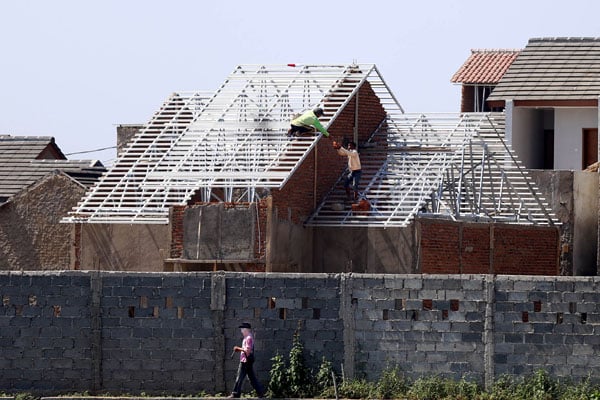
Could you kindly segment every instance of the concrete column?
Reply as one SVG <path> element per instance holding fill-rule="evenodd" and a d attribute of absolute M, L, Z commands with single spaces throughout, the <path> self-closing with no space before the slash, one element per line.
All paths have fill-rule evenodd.
<path fill-rule="evenodd" d="M 512 99 L 506 99 L 505 102 L 505 139 L 507 144 L 511 146 L 513 145 L 512 139 L 513 135 L 513 121 L 514 103 Z"/>
<path fill-rule="evenodd" d="M 214 330 L 214 344 L 215 358 L 214 380 L 216 392 L 224 392 L 226 389 L 224 369 L 225 369 L 225 344 L 224 321 L 224 312 L 226 304 L 226 281 L 224 272 L 220 271 L 211 274 L 211 313 Z"/>
<path fill-rule="evenodd" d="M 102 331 L 101 308 L 102 284 L 102 279 L 100 271 L 95 271 L 90 273 L 90 280 L 91 302 L 90 312 L 91 322 L 91 349 L 92 393 L 95 394 L 102 389 Z"/>
<path fill-rule="evenodd" d="M 494 312 L 495 290 L 495 275 L 491 274 L 486 274 L 484 280 L 484 296 L 486 304 L 485 312 L 484 329 L 483 339 L 484 345 L 484 370 L 485 388 L 489 390 L 493 386 L 495 373 L 494 366 L 494 354 L 495 350 L 494 335 Z"/>
<path fill-rule="evenodd" d="M 344 357 L 343 367 L 344 369 L 344 379 L 354 379 L 355 352 L 355 331 L 354 306 L 352 303 L 352 291 L 353 283 L 351 274 L 341 274 L 340 285 L 340 318 L 343 322 Z"/>

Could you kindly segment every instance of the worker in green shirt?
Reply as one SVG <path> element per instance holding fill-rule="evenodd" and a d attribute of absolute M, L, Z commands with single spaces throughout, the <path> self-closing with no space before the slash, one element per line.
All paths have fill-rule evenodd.
<path fill-rule="evenodd" d="M 319 131 L 326 137 L 330 136 L 329 132 L 323 127 L 318 118 L 324 115 L 323 109 L 319 108 L 315 108 L 314 110 L 310 110 L 304 113 L 291 121 L 291 127 L 288 131 L 288 136 L 297 136 L 297 135 L 313 131 L 313 127 Z"/>

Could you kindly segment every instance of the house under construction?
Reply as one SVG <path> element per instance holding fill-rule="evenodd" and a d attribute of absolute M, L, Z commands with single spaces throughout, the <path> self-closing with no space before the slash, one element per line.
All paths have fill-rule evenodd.
<path fill-rule="evenodd" d="M 145 126 L 133 137 L 112 167 L 62 222 L 73 223 L 81 234 L 80 268 L 91 266 L 98 269 L 291 271 L 298 272 L 447 272 L 441 266 L 449 260 L 430 256 L 447 252 L 448 245 L 456 256 L 452 272 L 480 272 L 513 273 L 518 266 L 497 251 L 501 238 L 522 238 L 524 246 L 542 246 L 550 256 L 546 259 L 536 251 L 531 259 L 546 274 L 557 274 L 558 220 L 504 139 L 504 115 L 500 113 L 405 113 L 375 65 L 346 65 L 239 65 L 214 93 L 176 93 L 170 96 Z M 315 134 L 291 138 L 286 135 L 293 115 L 318 106 L 326 111 L 321 121 L 335 140 L 358 142 L 363 172 L 359 190 L 364 207 L 360 208 L 345 199 L 343 183 L 347 160 L 336 153 L 331 139 Z M 473 266 L 488 255 L 484 266 Z"/>

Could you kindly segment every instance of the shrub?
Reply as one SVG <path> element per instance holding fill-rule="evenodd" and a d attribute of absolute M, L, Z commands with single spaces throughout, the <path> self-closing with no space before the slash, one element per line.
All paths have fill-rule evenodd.
<path fill-rule="evenodd" d="M 309 389 L 310 385 L 309 378 L 310 372 L 305 365 L 303 351 L 303 346 L 300 340 L 298 331 L 296 331 L 293 338 L 293 342 L 289 357 L 289 365 L 287 371 L 287 380 L 289 393 L 290 397 L 303 397 L 309 394 L 310 390 Z"/>
<path fill-rule="evenodd" d="M 311 396 L 313 386 L 309 379 L 311 371 L 305 366 L 303 352 L 303 346 L 300 340 L 298 330 L 294 335 L 292 347 L 289 354 L 289 358 L 287 366 L 283 357 L 278 353 L 271 359 L 273 363 L 270 372 L 269 390 L 271 397 L 279 398 L 286 397 L 292 397 L 297 398 Z"/>
<path fill-rule="evenodd" d="M 278 353 L 273 357 L 271 358 L 272 364 L 270 371 L 270 379 L 268 389 L 270 393 L 270 397 L 279 398 L 286 397 L 287 393 L 287 373 L 285 365 L 284 357 Z"/>
<path fill-rule="evenodd" d="M 409 389 L 409 382 L 401 373 L 400 368 L 396 366 L 393 368 L 387 367 L 382 373 L 378 381 L 374 390 L 373 396 L 382 399 L 398 398 L 406 395 Z"/>
<path fill-rule="evenodd" d="M 322 397 L 332 397 L 335 393 L 333 392 L 334 386 L 334 381 L 335 375 L 333 370 L 332 363 L 323 357 L 321 362 L 320 367 L 315 377 L 314 388 L 313 393 L 321 396 Z"/>
<path fill-rule="evenodd" d="M 353 399 L 366 399 L 371 397 L 371 393 L 375 392 L 375 385 L 363 379 L 354 379 L 352 380 L 344 380 L 339 387 L 338 391 L 340 397 L 344 398 Z"/>

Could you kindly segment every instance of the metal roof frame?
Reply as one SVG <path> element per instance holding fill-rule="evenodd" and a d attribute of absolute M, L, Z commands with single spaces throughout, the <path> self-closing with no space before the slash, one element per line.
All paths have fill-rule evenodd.
<path fill-rule="evenodd" d="M 500 113 L 428 114 L 407 114 L 394 119 L 389 118 L 374 134 L 361 151 L 363 174 L 361 197 L 370 202 L 370 211 L 353 211 L 344 197 L 341 178 L 307 222 L 307 226 L 337 226 L 341 225 L 360 226 L 404 227 L 410 224 L 417 214 L 459 220 L 489 221 L 539 225 L 558 225 L 559 221 L 549 210 L 550 208 L 518 160 L 504 140 L 504 115 Z"/>
<path fill-rule="evenodd" d="M 290 121 L 296 113 L 319 106 L 325 109 L 326 117 L 321 118 L 322 124 L 328 128 L 364 82 L 368 80 L 384 104 L 393 104 L 393 110 L 403 110 L 373 65 L 239 65 L 229 76 L 216 92 L 211 95 L 203 93 L 177 93 L 170 97 L 119 158 L 113 167 L 102 179 L 62 222 L 106 223 L 168 223 L 169 206 L 185 204 L 195 195 L 202 201 L 255 201 L 271 189 L 283 187 L 320 138 L 321 134 L 291 139 L 286 136 Z"/>

